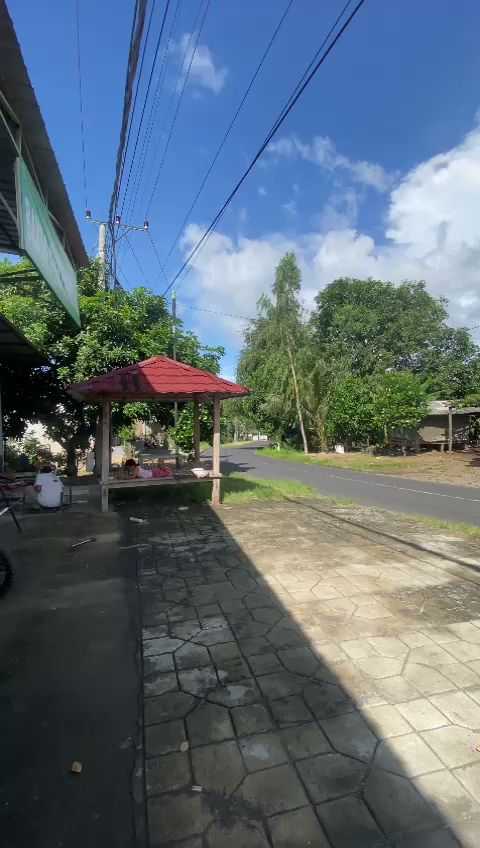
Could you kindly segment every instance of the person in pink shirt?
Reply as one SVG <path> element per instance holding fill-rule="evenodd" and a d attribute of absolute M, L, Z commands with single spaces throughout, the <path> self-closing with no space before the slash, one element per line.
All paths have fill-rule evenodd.
<path fill-rule="evenodd" d="M 140 465 L 133 459 L 128 459 L 125 463 L 125 468 L 127 472 L 127 476 L 133 478 L 146 479 L 169 478 L 173 477 L 171 469 L 166 466 L 160 466 L 149 469 Z"/>

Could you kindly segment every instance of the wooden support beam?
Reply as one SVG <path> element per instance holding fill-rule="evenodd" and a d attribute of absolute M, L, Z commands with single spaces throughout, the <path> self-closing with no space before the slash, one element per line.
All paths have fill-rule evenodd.
<path fill-rule="evenodd" d="M 102 512 L 108 512 L 109 504 L 108 489 L 108 485 L 110 470 L 110 431 L 111 409 L 110 401 L 103 404 L 102 415 L 102 447 L 101 478 L 101 508 Z"/>
<path fill-rule="evenodd" d="M 220 425 L 221 403 L 220 399 L 215 396 L 214 401 L 213 430 L 213 475 L 220 475 Z M 212 506 L 219 506 L 221 498 L 221 482 L 218 476 L 214 478 L 212 484 Z"/>
<path fill-rule="evenodd" d="M 194 458 L 196 462 L 200 462 L 200 427 L 199 406 L 199 402 L 196 398 L 194 401 L 194 415 L 193 419 L 194 425 Z"/>

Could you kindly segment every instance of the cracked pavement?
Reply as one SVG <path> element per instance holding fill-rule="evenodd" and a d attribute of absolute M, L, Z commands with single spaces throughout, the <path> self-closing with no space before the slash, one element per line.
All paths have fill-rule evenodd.
<path fill-rule="evenodd" d="M 477 547 L 410 525 L 403 527 L 403 543 L 388 535 L 399 526 L 378 521 L 362 527 L 355 509 L 322 510 L 312 502 L 283 502 L 214 509 L 207 507 L 145 509 L 149 524 L 136 529 L 138 540 L 149 545 L 137 552 L 143 628 L 145 776 L 150 846 L 261 848 L 383 848 L 472 848 L 480 843 L 480 641 L 480 576 Z"/>

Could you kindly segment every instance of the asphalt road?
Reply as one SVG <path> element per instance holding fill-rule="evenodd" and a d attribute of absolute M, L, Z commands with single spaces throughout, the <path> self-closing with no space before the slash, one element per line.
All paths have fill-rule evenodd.
<path fill-rule="evenodd" d="M 254 447 L 226 448 L 222 450 L 222 470 L 241 472 L 263 479 L 283 479 L 300 481 L 316 489 L 323 495 L 350 499 L 359 503 L 407 514 L 422 515 L 480 526 L 480 488 L 455 486 L 414 480 L 405 478 L 309 465 L 293 462 L 276 460 L 262 455 L 262 450 Z"/>

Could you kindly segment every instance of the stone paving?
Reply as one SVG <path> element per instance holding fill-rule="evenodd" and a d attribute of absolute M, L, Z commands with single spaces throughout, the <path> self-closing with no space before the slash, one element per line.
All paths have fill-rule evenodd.
<path fill-rule="evenodd" d="M 149 524 L 138 528 L 140 587 L 143 619 L 145 770 L 150 845 L 190 848 L 301 848 L 475 848 L 480 844 L 480 575 L 475 566 L 475 552 L 446 541 L 451 557 L 432 554 L 349 524 L 340 512 L 333 518 L 309 502 L 249 505 L 235 508 L 150 509 Z"/>

